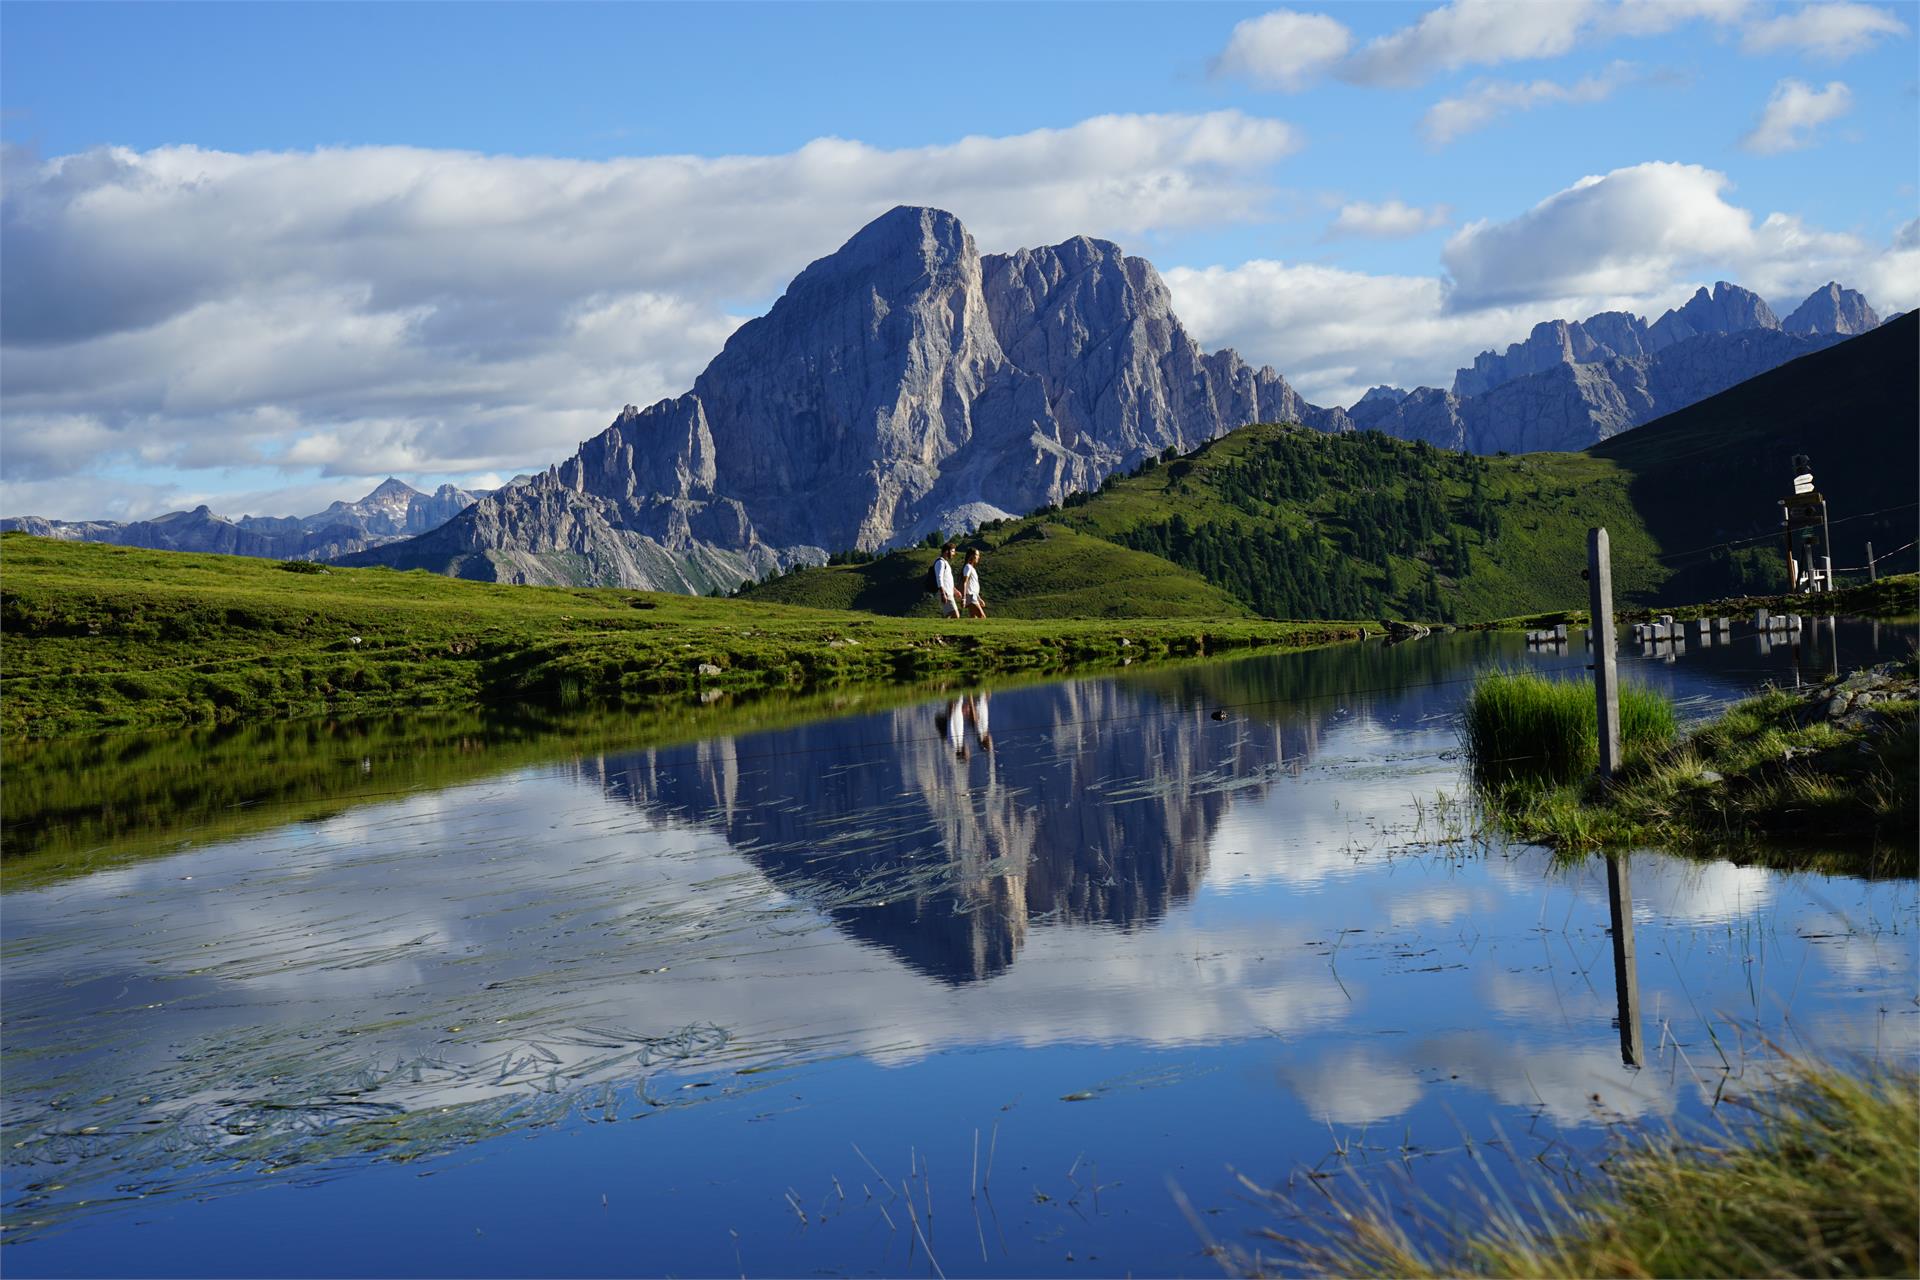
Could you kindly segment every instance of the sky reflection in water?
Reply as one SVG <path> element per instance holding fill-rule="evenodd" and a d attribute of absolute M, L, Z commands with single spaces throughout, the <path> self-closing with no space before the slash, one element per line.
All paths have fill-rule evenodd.
<path fill-rule="evenodd" d="M 1456 636 L 1387 650 L 1376 644 L 1028 688 L 687 746 L 571 758 L 5 895 L 5 1263 L 14 1274 L 926 1272 L 929 1245 L 946 1273 L 1197 1272 L 1211 1266 L 1166 1189 L 1173 1178 L 1223 1239 L 1275 1221 L 1236 1188 L 1233 1170 L 1270 1184 L 1331 1156 L 1395 1164 L 1499 1133 L 1515 1162 L 1577 1160 L 1615 1120 L 1697 1120 L 1721 1091 L 1765 1087 L 1763 1042 L 1915 1059 L 1914 883 L 1871 884 L 1637 855 L 1630 860 L 1644 1066 L 1622 1064 L 1604 861 L 1556 872 L 1541 853 L 1472 840 L 1452 719 L 1474 671 L 1496 661 L 1584 673 L 1585 652 L 1528 654 L 1512 637 Z M 1769 651 L 1748 637 L 1665 661 L 1629 658 L 1628 676 L 1670 689 L 1693 715 L 1832 658 L 1828 648 Z M 1910 634 L 1843 623 L 1842 660 L 1911 651 Z M 991 1167 L 990 1199 L 968 1196 Z"/>

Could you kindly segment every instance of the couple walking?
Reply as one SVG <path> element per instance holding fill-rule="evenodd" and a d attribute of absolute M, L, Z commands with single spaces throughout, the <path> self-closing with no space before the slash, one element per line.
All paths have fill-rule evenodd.
<path fill-rule="evenodd" d="M 956 593 L 951 558 L 956 550 L 956 544 L 947 542 L 933 567 L 933 588 L 940 598 L 943 617 L 959 618 L 963 613 L 983 620 L 986 616 L 981 592 L 978 568 L 981 552 L 976 548 L 969 551 L 962 569 L 960 588 Z"/>

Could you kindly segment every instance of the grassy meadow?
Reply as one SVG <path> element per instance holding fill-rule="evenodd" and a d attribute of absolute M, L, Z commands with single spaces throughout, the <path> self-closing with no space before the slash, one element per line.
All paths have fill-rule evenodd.
<path fill-rule="evenodd" d="M 525 702 L 555 703 L 708 697 L 760 691 L 804 692 L 862 683 L 912 684 L 1001 673 L 1046 673 L 1253 648 L 1331 643 L 1365 634 L 1359 623 L 1277 623 L 1237 614 L 1210 618 L 945 621 L 598 588 L 540 588 L 487 584 L 381 569 L 290 570 L 269 560 L 58 542 L 12 534 L 0 537 L 0 735 L 15 740 L 112 730 Z"/>

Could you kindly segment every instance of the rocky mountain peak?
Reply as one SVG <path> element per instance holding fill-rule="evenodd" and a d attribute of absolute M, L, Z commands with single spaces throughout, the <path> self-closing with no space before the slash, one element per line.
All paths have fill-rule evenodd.
<path fill-rule="evenodd" d="M 1828 333 L 1855 335 L 1877 327 L 1881 322 L 1862 294 L 1831 282 L 1816 290 L 1787 317 L 1782 326 L 1788 333 Z"/>
<path fill-rule="evenodd" d="M 791 282 L 782 301 L 803 299 L 814 291 L 850 280 L 886 299 L 904 296 L 921 288 L 927 278 L 977 262 L 978 254 L 971 236 L 953 214 L 934 208 L 902 205 L 886 212 L 859 230 L 835 252 L 813 262 Z"/>
<path fill-rule="evenodd" d="M 414 496 L 422 496 L 419 491 L 397 478 L 389 476 L 362 500 L 388 500 L 398 498 L 402 499 Z"/>
<path fill-rule="evenodd" d="M 1175 317 L 1166 284 L 1152 266 L 1108 241 L 1081 235 L 1052 246 L 983 257 L 958 219 L 943 210 L 903 205 L 880 216 L 799 273 L 767 313 L 737 328 L 687 394 L 640 409 L 626 405 L 609 427 L 531 486 L 500 490 L 417 548 L 375 558 L 536 582 L 567 573 L 630 586 L 701 587 L 845 548 L 873 549 L 1047 505 L 1169 447 L 1188 449 L 1252 421 L 1297 420 L 1326 429 L 1350 428 L 1345 411 L 1307 406 L 1273 369 L 1253 369 L 1231 351 L 1204 354 Z"/>
<path fill-rule="evenodd" d="M 1725 281 L 1716 281 L 1711 292 L 1702 286 L 1683 307 L 1669 311 L 1648 328 L 1654 350 L 1691 337 L 1709 333 L 1733 333 L 1756 329 L 1780 329 L 1780 321 L 1765 301 L 1751 291 Z"/>

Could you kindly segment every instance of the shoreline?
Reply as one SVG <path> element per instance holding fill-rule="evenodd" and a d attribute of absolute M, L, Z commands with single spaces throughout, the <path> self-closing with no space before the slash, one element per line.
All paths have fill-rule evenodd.
<path fill-rule="evenodd" d="M 405 713 L 599 705 L 652 709 L 742 695 L 811 695 L 856 688 L 912 688 L 937 682 L 1090 673 L 1232 653 L 1302 649 L 1363 639 L 1380 631 L 1368 622 L 1283 622 L 1244 618 L 1163 618 L 951 621 L 907 618 L 625 590 L 510 586 L 375 569 L 286 572 L 274 561 L 7 537 L 4 541 L 5 590 L 0 593 L 0 740 L 8 744 L 144 730 Z"/>

